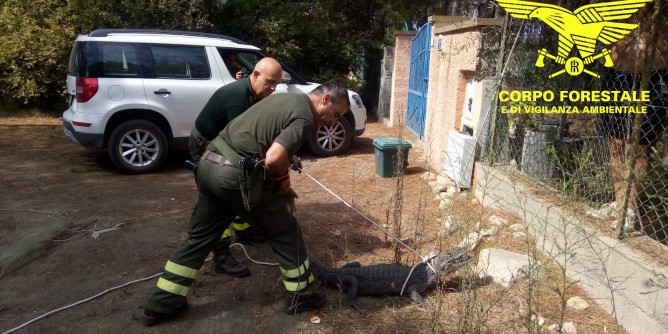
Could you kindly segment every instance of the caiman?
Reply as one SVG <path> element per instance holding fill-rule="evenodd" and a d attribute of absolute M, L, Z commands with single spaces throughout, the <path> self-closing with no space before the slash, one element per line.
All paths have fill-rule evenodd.
<path fill-rule="evenodd" d="M 466 255 L 466 248 L 453 251 L 443 251 L 439 253 L 430 260 L 431 268 L 424 261 L 413 267 L 396 264 L 378 264 L 363 266 L 358 262 L 349 263 L 340 268 L 327 268 L 311 258 L 310 263 L 311 271 L 319 282 L 326 286 L 338 288 L 346 292 L 349 304 L 362 312 L 367 308 L 358 300 L 357 296 L 392 295 L 410 295 L 411 299 L 424 308 L 428 309 L 429 305 L 420 294 L 426 290 L 435 287 L 440 276 L 450 273 L 460 268 L 468 262 L 472 257 Z"/>

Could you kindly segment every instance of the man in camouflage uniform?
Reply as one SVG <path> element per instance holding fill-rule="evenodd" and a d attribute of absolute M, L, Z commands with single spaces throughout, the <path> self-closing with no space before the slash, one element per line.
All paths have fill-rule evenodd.
<path fill-rule="evenodd" d="M 219 88 L 212 96 L 198 116 L 190 135 L 189 142 L 191 156 L 194 161 L 198 162 L 207 145 L 232 120 L 247 110 L 250 106 L 274 92 L 282 77 L 282 67 L 275 59 L 267 57 L 260 60 L 256 65 L 252 73 L 247 77 Z M 217 246 L 213 249 L 214 254 L 213 269 L 216 274 L 225 274 L 235 277 L 244 277 L 250 275 L 250 271 L 246 266 L 239 264 L 229 251 L 232 233 L 231 229 L 227 228 L 221 236 Z M 230 226 L 235 230 L 236 241 L 247 244 L 260 241 L 256 233 L 249 228 L 249 224 L 237 216 Z"/>
<path fill-rule="evenodd" d="M 271 246 L 277 256 L 287 294 L 286 298 L 288 315 L 310 310 L 323 306 L 326 300 L 324 294 L 314 292 L 314 278 L 310 271 L 308 257 L 299 225 L 287 205 L 296 195 L 290 185 L 289 170 L 295 153 L 308 139 L 318 124 L 337 121 L 350 106 L 346 88 L 337 83 L 329 82 L 318 87 L 308 94 L 276 94 L 266 98 L 232 121 L 211 143 L 203 154 L 198 174 L 198 202 L 191 219 L 188 238 L 172 255 L 165 266 L 164 271 L 151 293 L 145 306 L 144 323 L 151 326 L 180 314 L 187 308 L 186 295 L 207 255 L 213 249 L 222 230 L 238 215 L 253 225 Z"/>

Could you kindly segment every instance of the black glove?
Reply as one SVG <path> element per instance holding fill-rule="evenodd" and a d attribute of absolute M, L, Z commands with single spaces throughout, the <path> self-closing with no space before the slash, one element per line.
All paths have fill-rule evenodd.
<path fill-rule="evenodd" d="M 293 170 L 298 171 L 296 172 L 301 173 L 302 167 L 301 159 L 298 156 L 294 155 L 293 156 L 291 159 L 291 164 L 290 168 Z"/>

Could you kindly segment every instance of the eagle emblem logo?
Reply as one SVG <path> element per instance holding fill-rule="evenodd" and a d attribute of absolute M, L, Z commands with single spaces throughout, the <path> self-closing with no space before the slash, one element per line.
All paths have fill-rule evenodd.
<path fill-rule="evenodd" d="M 549 75 L 549 79 L 565 73 L 575 76 L 585 73 L 600 79 L 599 75 L 585 68 L 585 65 L 591 64 L 599 58 L 604 58 L 604 67 L 612 67 L 614 64 L 610 56 L 610 51 L 604 46 L 599 53 L 595 54 L 597 40 L 607 46 L 619 40 L 636 28 L 637 24 L 614 22 L 628 18 L 652 0 L 634 0 L 616 1 L 585 5 L 573 11 L 554 5 L 528 1 L 516 0 L 497 0 L 498 4 L 513 17 L 527 20 L 535 18 L 540 19 L 559 34 L 557 55 L 552 55 L 544 48 L 538 51 L 538 57 L 535 64 L 536 67 L 544 67 L 546 57 L 551 59 L 558 64 L 565 65 L 563 69 Z M 569 57 L 573 46 L 577 46 L 578 56 Z"/>

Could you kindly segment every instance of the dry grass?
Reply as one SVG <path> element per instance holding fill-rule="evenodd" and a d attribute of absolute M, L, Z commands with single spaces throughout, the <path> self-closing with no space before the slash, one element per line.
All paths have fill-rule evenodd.
<path fill-rule="evenodd" d="M 624 329 L 616 324 L 613 318 L 588 297 L 585 291 L 563 276 L 558 267 L 539 254 L 538 259 L 544 266 L 546 273 L 539 279 L 530 282 L 520 280 L 507 289 L 488 280 L 477 279 L 470 268 L 465 268 L 447 278 L 436 290 L 425 294 L 426 299 L 435 307 L 431 310 L 424 310 L 405 297 L 361 298 L 372 310 L 363 315 L 347 305 L 344 293 L 330 291 L 328 308 L 319 316 L 333 329 L 332 333 L 494 333 L 504 334 L 533 332 L 538 333 L 548 333 L 547 326 L 559 322 L 564 311 L 564 320 L 576 323 L 579 333 L 627 333 Z M 506 227 L 499 230 L 495 236 L 484 240 L 484 247 L 502 248 L 520 253 L 526 253 L 531 240 L 515 239 L 507 226 L 522 222 L 508 213 L 485 209 L 471 201 L 465 194 L 459 194 L 452 203 L 453 214 L 461 223 L 463 216 L 471 217 L 479 213 L 485 222 L 492 214 L 508 219 Z M 376 250 L 373 255 L 358 253 L 354 241 L 349 250 L 349 257 L 365 264 L 391 261 L 392 253 L 388 247 Z M 567 299 L 574 296 L 580 296 L 589 302 L 590 307 L 582 311 L 566 308 L 565 303 Z M 450 248 L 467 229 L 466 224 L 451 234 L 443 236 L 440 242 L 444 248 Z M 529 321 L 533 313 L 539 314 L 547 320 L 542 328 L 538 328 Z M 424 235 L 434 235 L 438 225 L 425 223 Z M 422 243 L 429 245 L 439 241 L 425 237 Z M 474 228 L 479 219 L 474 219 L 468 227 Z M 341 265 L 348 261 L 334 261 L 333 265 Z M 560 290 L 562 286 L 569 287 L 564 291 Z"/>
<path fill-rule="evenodd" d="M 9 109 L 0 107 L 0 126 L 13 126 L 56 125 L 62 125 L 62 117 L 57 117 L 52 113 L 47 113 L 38 109 Z"/>
<path fill-rule="evenodd" d="M 509 226 L 523 223 L 520 219 L 506 212 L 484 208 L 466 192 L 455 195 L 450 205 L 443 210 L 438 209 L 439 203 L 431 189 L 422 178 L 425 164 L 420 160 L 422 148 L 415 145 L 409 154 L 409 167 L 402 181 L 398 183 L 395 178 L 383 179 L 374 174 L 373 162 L 353 151 L 345 164 L 335 169 L 326 169 L 332 164 L 306 163 L 307 170 L 336 193 L 347 194 L 345 199 L 377 223 L 392 232 L 398 221 L 401 227 L 399 237 L 424 256 L 431 250 L 454 248 L 468 233 L 490 227 L 487 223 L 492 214 L 507 219 L 508 223 L 492 236 L 483 239 L 483 247 L 504 249 L 524 254 L 534 252 L 546 271 L 544 275 L 531 281 L 518 281 L 508 288 L 476 277 L 470 268 L 464 268 L 448 277 L 436 290 L 423 294 L 435 308 L 426 311 L 406 297 L 362 298 L 371 310 L 361 314 L 347 305 L 344 294 L 330 290 L 326 309 L 318 314 L 326 325 L 327 333 L 548 333 L 547 326 L 562 321 L 575 323 L 579 333 L 626 333 L 612 317 L 587 296 L 586 292 L 563 275 L 558 265 L 552 263 L 537 250 L 530 239 L 514 238 Z M 332 209 L 300 217 L 312 255 L 329 265 L 338 266 L 357 260 L 363 264 L 388 263 L 394 260 L 394 242 L 344 205 L 332 200 Z M 377 124 L 369 124 L 364 137 L 406 136 L 412 143 L 419 143 L 413 136 L 398 129 L 389 129 Z M 565 307 L 566 299 L 578 295 L 589 302 L 589 309 L 579 311 Z M 305 198 L 329 199 L 329 195 L 316 186 L 297 190 Z M 420 259 L 410 251 L 401 248 L 401 262 L 409 266 Z M 545 325 L 540 329 L 529 320 L 534 312 L 545 318 Z M 454 218 L 455 226 L 450 229 L 442 230 L 443 221 L 448 214 Z M 310 183 L 302 176 L 296 176 L 295 184 Z M 399 215 L 395 214 L 397 200 L 401 202 Z M 402 186 L 401 192 L 396 191 L 397 184 Z M 396 198 L 398 192 L 404 197 Z M 305 221 L 316 221 L 312 225 Z"/>
<path fill-rule="evenodd" d="M 601 220 L 590 217 L 586 215 L 587 210 L 596 209 L 589 206 L 578 198 L 573 196 L 564 195 L 557 190 L 535 180 L 516 170 L 511 171 L 513 180 L 523 184 L 527 190 L 534 196 L 539 198 L 544 201 L 553 205 L 557 205 L 566 210 L 581 222 L 598 233 L 613 238 L 619 238 L 623 240 L 636 251 L 639 251 L 640 255 L 650 263 L 663 267 L 668 266 L 668 246 L 662 244 L 650 236 L 641 233 L 627 233 L 620 238 L 619 233 L 619 228 L 615 229 L 611 229 L 611 220 Z"/>

